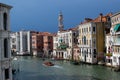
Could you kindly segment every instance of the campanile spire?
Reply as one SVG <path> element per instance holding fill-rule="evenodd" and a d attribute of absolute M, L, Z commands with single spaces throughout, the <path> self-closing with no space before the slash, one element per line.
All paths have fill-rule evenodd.
<path fill-rule="evenodd" d="M 61 10 L 59 14 L 58 20 L 59 24 L 58 22 L 59 31 L 63 31 L 64 29 L 63 20 L 63 16 Z"/>

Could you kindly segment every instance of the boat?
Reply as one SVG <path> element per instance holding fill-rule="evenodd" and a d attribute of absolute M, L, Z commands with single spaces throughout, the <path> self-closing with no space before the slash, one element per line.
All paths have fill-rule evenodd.
<path fill-rule="evenodd" d="M 99 61 L 98 64 L 104 66 L 105 64 L 105 62 L 101 61 Z"/>
<path fill-rule="evenodd" d="M 43 63 L 44 65 L 49 66 L 54 66 L 54 64 L 52 62 L 48 61 L 47 61 Z"/>
<path fill-rule="evenodd" d="M 75 65 L 79 65 L 81 63 L 77 61 L 71 61 L 71 63 Z"/>
<path fill-rule="evenodd" d="M 116 72 L 119 72 L 120 71 L 120 67 L 118 66 L 114 68 L 115 73 Z"/>

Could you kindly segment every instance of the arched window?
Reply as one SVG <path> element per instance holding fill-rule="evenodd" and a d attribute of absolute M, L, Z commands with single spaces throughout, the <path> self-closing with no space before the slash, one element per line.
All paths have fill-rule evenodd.
<path fill-rule="evenodd" d="M 84 45 L 86 45 L 86 37 L 84 35 Z"/>
<path fill-rule="evenodd" d="M 4 13 L 3 16 L 3 20 L 4 30 L 7 30 L 7 13 Z"/>
<path fill-rule="evenodd" d="M 8 43 L 7 39 L 4 39 L 4 57 L 7 58 L 8 56 Z"/>
<path fill-rule="evenodd" d="M 78 53 L 81 51 L 77 50 L 77 54 Z"/>

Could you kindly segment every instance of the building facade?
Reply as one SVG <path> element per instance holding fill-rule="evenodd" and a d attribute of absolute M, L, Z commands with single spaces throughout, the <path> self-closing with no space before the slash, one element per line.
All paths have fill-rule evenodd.
<path fill-rule="evenodd" d="M 85 18 L 85 21 L 79 25 L 79 37 L 78 39 L 80 51 L 80 55 L 81 61 L 88 63 L 95 64 L 98 62 L 103 60 L 104 61 L 105 57 L 104 59 L 105 49 L 105 36 L 107 32 L 108 34 L 110 27 L 109 23 L 110 25 L 108 18 L 109 18 L 111 14 L 106 14 L 108 15 L 104 16 L 101 14 L 96 18 L 95 19 Z"/>
<path fill-rule="evenodd" d="M 60 55 L 65 55 L 59 58 L 63 59 L 72 59 L 73 48 L 77 43 L 77 38 L 78 32 L 77 31 L 77 27 L 74 28 L 71 28 L 67 30 L 62 31 L 58 31 L 57 35 L 55 37 L 54 35 L 54 39 L 53 44 L 54 42 L 53 46 L 54 44 L 54 49 L 53 54 L 56 55 L 56 56 L 58 59 Z"/>
<path fill-rule="evenodd" d="M 43 55 L 40 53 L 43 53 L 43 35 L 39 32 L 36 32 L 32 33 L 32 51 L 34 56 L 38 56 Z"/>
<path fill-rule="evenodd" d="M 11 33 L 11 41 L 12 39 L 11 44 L 12 52 L 14 50 L 17 54 L 18 55 L 27 55 L 25 54 L 31 55 L 32 53 L 32 48 L 31 44 L 32 46 L 31 41 L 32 43 L 31 38 L 31 33 L 33 32 L 29 31 L 18 31 L 20 32 Z"/>
<path fill-rule="evenodd" d="M 113 38 L 110 34 L 110 33 L 106 35 L 106 55 L 105 53 L 106 57 L 106 65 L 108 66 L 112 66 L 112 57 L 113 47 L 112 49 L 113 42 Z"/>
<path fill-rule="evenodd" d="M 112 66 L 115 67 L 120 66 L 120 12 L 116 13 L 111 16 L 111 27 L 112 25 L 110 32 L 111 36 L 113 39 L 111 46 L 113 51 L 112 52 Z"/>
<path fill-rule="evenodd" d="M 42 56 L 40 57 L 45 56 L 43 57 L 47 56 L 46 57 L 50 55 L 53 50 L 53 34 L 52 34 L 48 32 L 33 32 L 32 35 L 32 39 L 31 37 L 32 41 L 32 51 L 34 56 Z"/>
<path fill-rule="evenodd" d="M 43 49 L 44 53 L 46 56 L 47 57 L 51 57 L 53 50 L 53 34 L 47 32 L 43 32 Z"/>
<path fill-rule="evenodd" d="M 97 27 L 95 23 L 91 22 L 86 23 L 82 24 L 79 26 L 79 39 L 78 39 L 80 51 L 80 60 L 84 62 L 91 63 L 97 63 L 97 50 L 96 52 L 97 47 L 96 42 L 97 44 L 96 39 L 96 33 L 97 35 L 96 31 Z"/>
<path fill-rule="evenodd" d="M 11 32 L 10 35 L 10 43 L 11 49 L 11 53 L 13 56 L 16 52 L 16 34 L 13 32 Z"/>
<path fill-rule="evenodd" d="M 12 59 L 11 58 L 10 43 L 10 10 L 12 7 L 8 5 L 1 3 L 0 4 L 0 80 L 12 80 L 12 67 L 11 63 Z"/>

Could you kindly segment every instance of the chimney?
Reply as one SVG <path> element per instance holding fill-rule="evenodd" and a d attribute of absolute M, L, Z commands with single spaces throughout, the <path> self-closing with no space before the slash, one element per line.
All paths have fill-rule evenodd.
<path fill-rule="evenodd" d="M 85 18 L 85 22 L 89 22 L 93 20 L 89 18 Z"/>
<path fill-rule="evenodd" d="M 102 15 L 102 13 L 98 14 L 100 15 L 100 21 L 102 22 L 103 13 Z"/>

